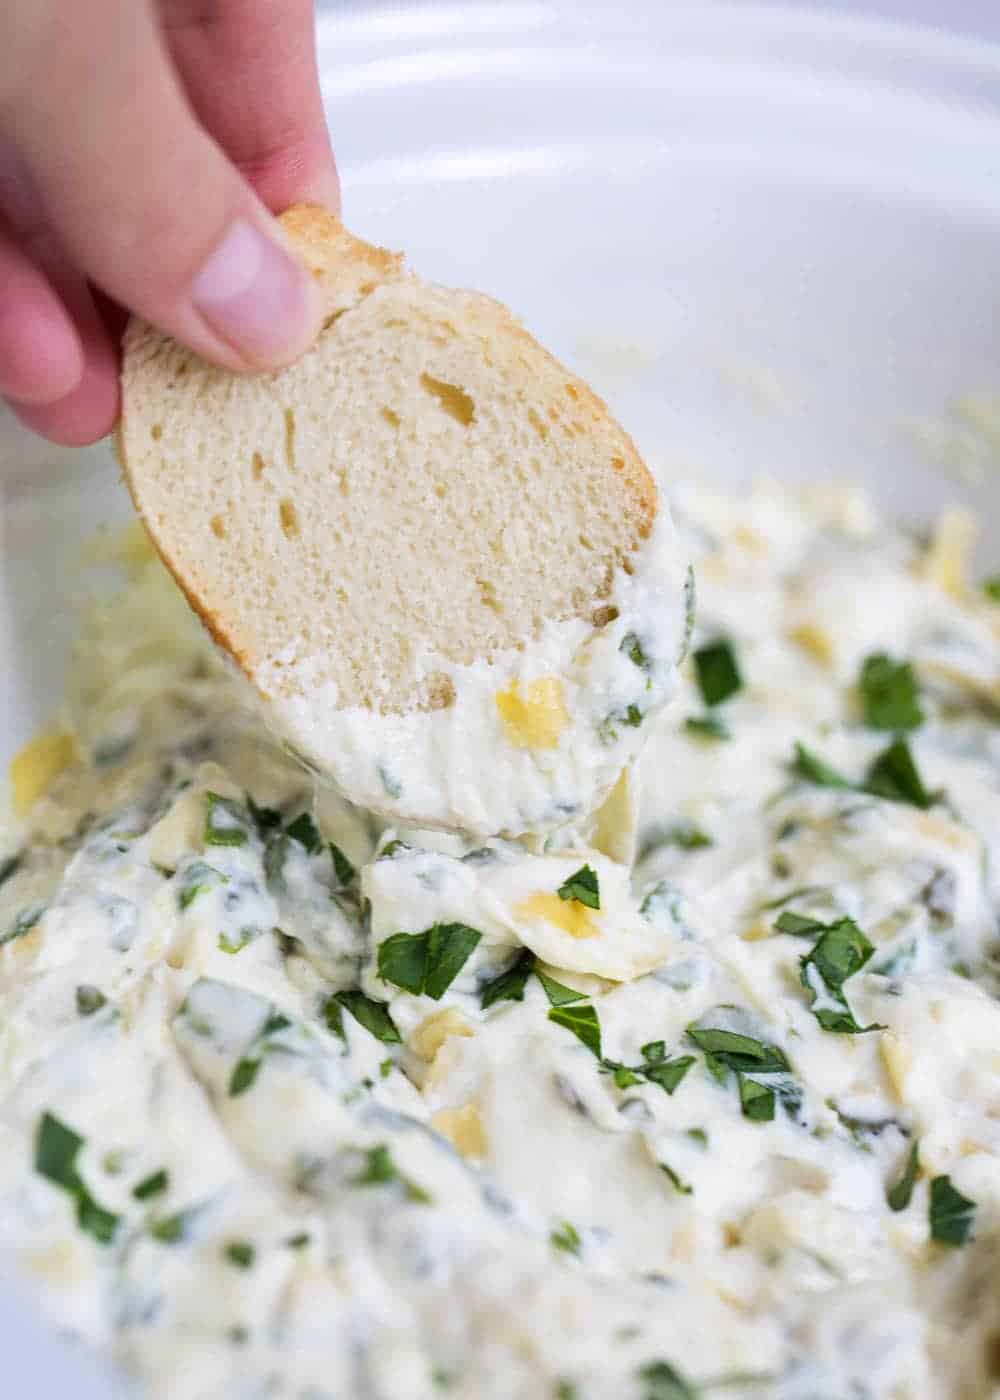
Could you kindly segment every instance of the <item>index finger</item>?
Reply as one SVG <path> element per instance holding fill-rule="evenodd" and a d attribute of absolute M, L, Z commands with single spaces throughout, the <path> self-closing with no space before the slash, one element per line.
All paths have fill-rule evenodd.
<path fill-rule="evenodd" d="M 300 200 L 313 200 L 336 212 L 340 209 L 339 185 L 322 103 L 317 70 L 313 0 L 158 0 L 165 36 L 190 101 L 204 126 L 274 212 Z"/>

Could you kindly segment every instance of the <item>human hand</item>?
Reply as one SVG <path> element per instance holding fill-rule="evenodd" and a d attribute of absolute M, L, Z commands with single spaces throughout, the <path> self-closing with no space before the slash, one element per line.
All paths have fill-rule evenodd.
<path fill-rule="evenodd" d="M 271 213 L 304 198 L 338 209 L 339 189 L 322 109 L 315 59 L 311 0 L 0 0 L 0 393 L 24 424 L 56 442 L 78 446 L 106 435 L 118 416 L 118 343 L 126 315 L 134 311 L 219 365 L 242 371 L 276 367 L 305 350 L 318 326 L 308 277 L 286 251 Z"/>

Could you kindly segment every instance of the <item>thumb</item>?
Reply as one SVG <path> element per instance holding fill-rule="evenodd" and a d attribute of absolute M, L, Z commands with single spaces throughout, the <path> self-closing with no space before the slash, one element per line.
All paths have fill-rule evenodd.
<path fill-rule="evenodd" d="M 66 6 L 57 0 L 40 6 L 48 15 L 40 24 L 36 6 L 11 6 L 9 13 L 35 12 L 31 61 L 21 64 L 12 90 L 0 95 L 0 126 L 12 126 L 22 156 L 64 248 L 88 278 L 119 303 L 143 316 L 212 361 L 237 370 L 265 369 L 287 362 L 306 349 L 318 329 L 320 315 L 307 274 L 285 247 L 280 228 L 196 120 L 177 81 L 148 0 L 92 0 L 86 5 Z"/>

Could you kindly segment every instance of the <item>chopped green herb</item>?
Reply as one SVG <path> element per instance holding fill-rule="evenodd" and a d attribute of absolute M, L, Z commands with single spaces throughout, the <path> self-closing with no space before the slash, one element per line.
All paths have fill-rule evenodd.
<path fill-rule="evenodd" d="M 285 1243 L 288 1248 L 299 1250 L 305 1248 L 310 1242 L 311 1238 L 308 1232 L 301 1232 L 288 1238 Z"/>
<path fill-rule="evenodd" d="M 388 1146 L 384 1144 L 378 1144 L 365 1152 L 365 1165 L 361 1172 L 352 1179 L 352 1184 L 363 1187 L 387 1184 L 396 1181 L 401 1182 L 405 1188 L 407 1199 L 422 1204 L 429 1204 L 432 1198 L 415 1183 L 409 1181 L 399 1173 L 393 1161 Z"/>
<path fill-rule="evenodd" d="M 630 659 L 638 668 L 647 671 L 651 669 L 651 664 L 644 651 L 637 635 L 633 632 L 629 632 L 624 637 L 618 649 Z"/>
<path fill-rule="evenodd" d="M 203 836 L 205 845 L 224 846 L 240 846 L 246 843 L 249 835 L 245 819 L 246 814 L 238 803 L 212 792 L 206 792 L 206 821 Z"/>
<path fill-rule="evenodd" d="M 971 1235 L 976 1209 L 976 1203 L 963 1195 L 953 1185 L 949 1176 L 941 1175 L 933 1179 L 930 1184 L 929 1214 L 931 1238 L 936 1242 L 953 1246 L 961 1246 L 968 1242 Z"/>
<path fill-rule="evenodd" d="M 438 923 L 418 934 L 394 933 L 379 946 L 377 958 L 378 972 L 381 978 L 417 995 L 424 994 L 438 1001 L 458 974 L 481 939 L 481 933 L 462 923 Z"/>
<path fill-rule="evenodd" d="M 227 882 L 227 877 L 215 868 L 202 861 L 196 861 L 185 868 L 182 875 L 178 897 L 178 905 L 181 910 L 186 910 L 198 895 Z"/>
<path fill-rule="evenodd" d="M 666 1163 L 661 1161 L 659 1164 L 661 1170 L 667 1177 L 676 1191 L 680 1194 L 685 1195 L 693 1195 L 693 1187 L 689 1184 L 683 1181 L 676 1171 Z"/>
<path fill-rule="evenodd" d="M 235 938 L 231 938 L 227 933 L 221 933 L 218 937 L 218 947 L 220 951 L 232 955 L 239 953 L 260 935 L 260 931 L 257 927 L 247 926 L 239 930 Z"/>
<path fill-rule="evenodd" d="M 92 1236 L 98 1244 L 107 1245 L 113 1240 L 119 1223 L 119 1217 L 100 1206 L 91 1195 L 89 1190 L 77 1171 L 76 1162 L 85 1140 L 49 1112 L 45 1112 L 39 1121 L 34 1142 L 34 1168 L 41 1175 L 68 1193 L 75 1201 L 77 1222 L 80 1229 Z"/>
<path fill-rule="evenodd" d="M 253 1085 L 259 1072 L 262 1061 L 259 1056 L 247 1056 L 238 1061 L 231 1075 L 228 1088 L 229 1096 L 234 1097 L 239 1096 L 248 1091 Z"/>
<path fill-rule="evenodd" d="M 728 741 L 732 738 L 731 730 L 721 719 L 713 715 L 690 716 L 685 719 L 684 724 L 685 731 L 701 740 Z"/>
<path fill-rule="evenodd" d="M 76 987 L 76 1005 L 77 1013 L 83 1017 L 93 1015 L 104 1007 L 107 1003 L 107 998 L 97 987 L 87 984 L 82 984 Z"/>
<path fill-rule="evenodd" d="M 358 989 L 337 993 L 326 1002 L 324 1008 L 324 1014 L 328 1019 L 330 1006 L 342 1007 L 348 1011 L 356 1021 L 383 1043 L 400 1043 L 402 1038 L 386 1006 L 368 997 Z"/>
<path fill-rule="evenodd" d="M 784 1052 L 777 1046 L 767 1044 L 752 1037 L 720 1028 L 689 1025 L 686 1034 L 697 1047 L 727 1069 L 758 1074 L 769 1074 L 789 1071 L 790 1066 Z"/>
<path fill-rule="evenodd" d="M 244 1270 L 250 1269 L 255 1262 L 256 1252 L 255 1248 L 250 1242 L 241 1240 L 228 1242 L 223 1250 L 225 1260 L 235 1267 Z"/>
<path fill-rule="evenodd" d="M 196 1213 L 194 1209 L 180 1211 L 170 1216 L 162 1218 L 152 1223 L 149 1227 L 149 1235 L 159 1243 L 170 1245 L 178 1243 L 186 1237 L 187 1231 Z"/>
<path fill-rule="evenodd" d="M 329 847 L 335 875 L 341 886 L 346 886 L 355 878 L 356 870 L 352 863 L 335 843 L 330 842 Z"/>
<path fill-rule="evenodd" d="M 280 827 L 282 822 L 281 813 L 275 809 L 266 807 L 258 807 L 251 794 L 247 793 L 247 806 L 258 834 L 262 839 L 266 839 L 269 833 Z"/>
<path fill-rule="evenodd" d="M 18 854 L 6 858 L 0 861 L 0 886 L 4 885 L 7 881 L 13 877 L 21 867 L 22 863 L 22 857 Z"/>
<path fill-rule="evenodd" d="M 505 971 L 484 986 L 480 994 L 481 1009 L 487 1009 L 494 1004 L 506 1000 L 523 1001 L 526 984 L 535 966 L 535 956 L 526 948 L 518 956 L 514 963 Z"/>
<path fill-rule="evenodd" d="M 703 1129 L 697 1128 L 686 1129 L 686 1136 L 699 1147 L 704 1148 L 708 1147 L 708 1135 Z"/>
<path fill-rule="evenodd" d="M 663 1089 L 668 1095 L 672 1095 L 680 1084 L 695 1061 L 694 1056 L 682 1056 L 674 1059 L 663 1060 L 641 1066 L 637 1072 L 647 1081 Z"/>
<path fill-rule="evenodd" d="M 844 983 L 864 967 L 874 953 L 873 945 L 853 921 L 845 918 L 827 926 L 809 954 L 800 960 L 800 978 L 809 995 L 811 1009 L 824 1030 L 839 1033 L 859 1033 L 881 1028 L 874 1025 L 863 1027 L 856 1022 L 843 991 Z"/>
<path fill-rule="evenodd" d="M 775 1114 L 776 1095 L 773 1088 L 741 1073 L 738 1077 L 739 1094 L 741 1107 L 744 1116 L 754 1121 L 773 1121 Z"/>
<path fill-rule="evenodd" d="M 917 680 L 911 664 L 904 662 L 894 662 L 886 653 L 877 653 L 867 657 L 862 664 L 858 685 L 865 725 L 871 728 L 901 732 L 919 727 L 923 722 L 924 716 L 919 704 Z"/>
<path fill-rule="evenodd" d="M 866 791 L 886 799 L 910 804 L 922 809 L 930 807 L 935 799 L 925 788 L 905 738 L 897 738 L 890 745 L 872 764 L 867 773 L 864 786 Z"/>
<path fill-rule="evenodd" d="M 132 1197 L 138 1201 L 144 1201 L 150 1199 L 167 1191 L 169 1186 L 169 1175 L 166 1169 L 161 1169 L 145 1178 L 132 1189 Z"/>
<path fill-rule="evenodd" d="M 583 1005 L 558 1005 L 551 1007 L 548 1013 L 549 1020 L 569 1030 L 599 1059 L 601 1058 L 601 1036 L 599 1020 L 595 1008 L 590 1003 Z"/>
<path fill-rule="evenodd" d="M 553 1400 L 577 1400 L 577 1393 L 575 1385 L 568 1381 L 561 1380 L 556 1383 Z"/>
<path fill-rule="evenodd" d="M 322 844 L 320 835 L 311 816 L 308 812 L 304 812 L 286 827 L 286 835 L 303 846 L 308 853 L 312 854 L 319 850 Z"/>
<path fill-rule="evenodd" d="M 389 841 L 378 854 L 377 859 L 391 859 L 403 852 L 407 852 L 413 849 L 410 845 L 400 839 L 396 838 Z"/>
<path fill-rule="evenodd" d="M 39 924 L 47 906 L 40 902 L 29 905 L 20 910 L 9 930 L 0 937 L 0 946 L 16 940 L 23 937 Z"/>
<path fill-rule="evenodd" d="M 568 1253 L 578 1257 L 580 1253 L 582 1244 L 581 1238 L 575 1227 L 567 1221 L 563 1221 L 557 1228 L 553 1229 L 550 1235 L 550 1242 L 554 1247 L 562 1252 Z"/>
<path fill-rule="evenodd" d="M 557 891 L 559 898 L 564 901 L 575 901 L 594 910 L 600 910 L 600 902 L 598 876 L 591 866 L 584 865 L 564 882 Z"/>
<path fill-rule="evenodd" d="M 732 644 L 728 640 L 722 639 L 693 651 L 693 659 L 697 682 L 705 703 L 710 708 L 720 704 L 742 688 L 743 683 Z"/>
<path fill-rule="evenodd" d="M 542 972 L 536 967 L 535 974 L 546 995 L 551 1006 L 557 1007 L 567 1005 L 585 1000 L 587 994 L 579 992 L 560 983 Z"/>
<path fill-rule="evenodd" d="M 811 916 L 804 916 L 789 910 L 784 910 L 775 922 L 774 929 L 778 932 L 799 937 L 806 937 L 823 931 L 827 927 L 824 923 Z"/>
<path fill-rule="evenodd" d="M 676 1369 L 666 1361 L 655 1361 L 643 1365 L 637 1373 L 643 1387 L 641 1400 L 698 1400 L 696 1389 L 682 1377 Z"/>
<path fill-rule="evenodd" d="M 790 766 L 793 773 L 802 778 L 819 786 L 841 789 L 849 789 L 853 786 L 846 778 L 824 760 L 798 741 L 795 745 L 795 754 Z"/>
<path fill-rule="evenodd" d="M 994 575 L 983 580 L 982 585 L 982 590 L 985 596 L 992 602 L 1000 602 L 1000 575 Z"/>
<path fill-rule="evenodd" d="M 887 1192 L 887 1203 L 892 1211 L 901 1212 L 909 1206 L 919 1171 L 919 1143 L 915 1141 L 909 1151 L 902 1175 Z"/>

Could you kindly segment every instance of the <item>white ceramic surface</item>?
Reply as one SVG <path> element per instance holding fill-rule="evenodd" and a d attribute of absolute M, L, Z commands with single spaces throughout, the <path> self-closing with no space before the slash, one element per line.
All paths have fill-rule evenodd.
<path fill-rule="evenodd" d="M 1000 48 L 969 39 L 832 14 L 827 8 L 632 0 L 506 0 L 502 3 L 338 7 L 320 16 L 324 87 L 344 180 L 346 218 L 360 234 L 407 249 L 415 266 L 438 280 L 476 285 L 506 300 L 610 401 L 664 479 L 695 473 L 734 484 L 765 473 L 787 480 L 845 475 L 867 481 L 892 517 L 920 522 L 946 500 L 968 501 L 982 514 L 995 565 L 1000 559 Z M 83 543 L 101 521 L 126 519 L 128 508 L 107 449 L 62 454 L 29 439 L 0 417 L 0 487 L 5 487 L 5 555 L 0 557 L 0 659 L 4 660 L 0 760 L 5 758 L 57 705 Z M 7 1313 L 0 1298 L 0 1338 L 7 1384 L 30 1375 L 24 1394 L 54 1395 L 65 1359 Z M 84 1394 L 74 1357 L 74 1395 Z"/>

